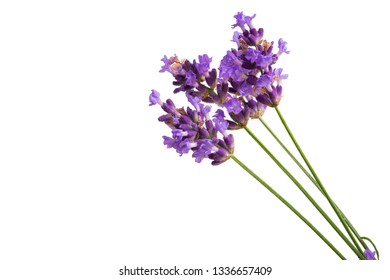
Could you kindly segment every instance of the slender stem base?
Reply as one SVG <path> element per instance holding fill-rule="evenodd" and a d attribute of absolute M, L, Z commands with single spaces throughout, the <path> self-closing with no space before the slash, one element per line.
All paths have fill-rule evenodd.
<path fill-rule="evenodd" d="M 313 177 L 302 165 L 286 146 L 283 143 L 278 137 L 272 130 L 263 118 L 259 118 L 260 121 L 264 126 L 267 130 L 279 144 L 282 148 L 290 157 L 297 165 L 308 178 L 317 188 L 320 192 L 324 195 L 323 191 L 316 180 Z M 348 226 L 359 241 L 363 247 L 364 249 L 368 249 L 368 247 L 364 240 L 359 234 L 352 224 L 349 220 L 337 205 L 333 200 L 333 202 L 335 205 L 339 210 L 345 221 Z"/>
<path fill-rule="evenodd" d="M 232 155 L 231 158 L 248 173 L 260 183 L 286 206 L 297 216 L 308 226 L 334 251 L 342 260 L 346 260 L 346 258 L 336 249 L 332 243 L 330 243 L 328 239 L 326 239 L 324 235 L 312 224 L 296 209 L 286 200 L 268 184 L 258 176 L 250 169 L 236 157 Z"/>
<path fill-rule="evenodd" d="M 267 148 L 253 132 L 245 125 L 244 129 L 252 138 L 267 154 L 277 165 L 292 181 L 305 196 L 319 212 L 332 227 L 344 241 L 351 249 L 360 259 L 364 259 L 364 254 L 359 252 L 350 241 L 327 214 L 311 196 L 306 190 L 297 180 L 271 152 Z"/>
<path fill-rule="evenodd" d="M 345 229 L 358 250 L 360 254 L 365 260 L 365 256 L 356 240 L 352 234 L 343 217 L 339 210 L 331 199 L 325 188 L 308 160 L 300 146 L 295 138 L 286 122 L 277 106 L 275 109 L 282 123 L 301 156 L 304 161 L 312 174 L 315 180 L 316 180 L 324 195 L 335 212 L 339 219 Z"/>

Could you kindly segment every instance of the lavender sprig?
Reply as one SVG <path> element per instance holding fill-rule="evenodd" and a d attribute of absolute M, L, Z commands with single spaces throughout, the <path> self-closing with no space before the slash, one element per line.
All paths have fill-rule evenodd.
<path fill-rule="evenodd" d="M 212 108 L 201 103 L 199 98 L 188 95 L 188 101 L 192 104 L 194 108 L 177 108 L 171 99 L 167 99 L 165 103 L 160 99 L 160 95 L 156 90 L 152 90 L 149 99 L 151 105 L 159 104 L 166 113 L 159 117 L 159 121 L 164 123 L 171 128 L 172 137 L 163 136 L 164 144 L 169 148 L 173 148 L 181 155 L 192 152 L 192 156 L 198 164 L 205 158 L 212 160 L 212 165 L 218 165 L 229 159 L 234 152 L 234 140 L 233 135 L 227 133 L 228 124 L 222 111 L 218 112 L 212 121 L 209 114 Z"/>
<path fill-rule="evenodd" d="M 218 70 L 209 66 L 213 59 L 206 54 L 199 55 L 197 60 L 180 59 L 175 55 L 170 57 L 164 56 L 163 65 L 160 72 L 169 72 L 174 78 L 174 93 L 184 92 L 191 107 L 177 108 L 171 99 L 162 101 L 158 92 L 153 90 L 149 97 L 150 105 L 158 104 L 166 113 L 158 118 L 171 128 L 171 136 L 163 136 L 164 144 L 169 148 L 173 148 L 181 155 L 192 152 L 192 156 L 198 164 L 206 158 L 211 160 L 212 165 L 218 165 L 231 158 L 275 195 L 321 237 L 341 259 L 345 259 L 337 249 L 322 236 L 301 214 L 294 211 L 284 199 L 270 189 L 268 185 L 263 181 L 234 156 L 234 138 L 226 131 L 244 128 L 249 134 L 299 188 L 356 254 L 361 259 L 375 259 L 375 251 L 370 251 L 360 236 L 342 212 L 330 198 L 287 126 L 278 108 L 283 92 L 282 81 L 288 78 L 288 74 L 282 74 L 283 69 L 274 66 L 283 53 L 288 54 L 287 42 L 280 38 L 278 42 L 278 50 L 274 50 L 274 42 L 265 40 L 263 28 L 256 29 L 252 22 L 256 15 L 247 16 L 240 12 L 234 16 L 236 21 L 232 28 L 239 27 L 241 31 L 234 31 L 233 40 L 237 47 L 227 51 L 220 63 Z M 354 244 L 350 242 L 295 178 L 284 167 L 250 130 L 247 126 L 250 119 L 261 119 L 267 107 L 275 108 L 282 122 L 309 169 L 314 178 L 310 175 L 287 149 L 284 149 L 290 156 L 328 199 Z M 285 147 L 264 122 L 263 123 L 271 134 L 281 146 Z M 366 250 L 362 251 L 351 232 L 350 228 Z M 212 110 L 216 110 L 212 119 L 210 115 Z"/>

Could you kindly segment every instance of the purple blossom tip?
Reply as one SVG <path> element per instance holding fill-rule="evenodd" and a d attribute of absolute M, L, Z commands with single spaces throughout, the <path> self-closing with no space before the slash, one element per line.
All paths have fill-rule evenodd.
<path fill-rule="evenodd" d="M 163 136 L 164 142 L 163 140 L 163 144 L 167 146 L 167 148 L 171 148 L 175 146 L 176 141 L 173 139 L 167 136 Z"/>
<path fill-rule="evenodd" d="M 232 28 L 238 27 L 237 26 L 241 28 L 244 33 L 245 29 L 245 24 L 248 25 L 249 29 L 252 29 L 253 27 L 252 23 L 252 19 L 255 18 L 256 14 L 255 13 L 252 17 L 248 16 L 246 16 L 242 13 L 244 12 L 239 12 L 233 17 L 236 19 L 236 23 L 232 25 Z"/>
<path fill-rule="evenodd" d="M 282 70 L 282 68 L 278 68 L 273 70 L 273 75 L 272 80 L 275 81 L 276 81 L 277 85 L 281 85 L 283 79 L 284 80 L 288 78 L 288 74 L 284 74 L 282 75 L 283 68 Z"/>
<path fill-rule="evenodd" d="M 159 104 L 161 107 L 163 104 L 163 102 L 161 101 L 159 92 L 153 89 L 150 95 L 149 96 L 149 102 L 150 102 L 149 106 L 156 105 L 154 104 Z"/>
<path fill-rule="evenodd" d="M 288 42 L 284 41 L 281 37 L 278 42 L 278 45 L 279 51 L 277 55 L 278 56 L 279 56 L 283 53 L 289 54 L 290 52 L 291 51 L 287 51 L 287 43 Z"/>
<path fill-rule="evenodd" d="M 207 56 L 209 55 L 205 54 L 203 55 L 199 55 L 198 57 L 199 63 L 195 62 L 194 64 L 199 74 L 199 75 L 207 77 L 208 76 L 208 72 L 210 69 L 210 64 L 212 60 L 213 59 Z"/>
<path fill-rule="evenodd" d="M 233 34 L 233 37 L 232 42 L 236 42 L 238 46 L 240 46 L 240 42 L 239 40 L 241 35 L 242 37 L 242 33 L 241 33 L 237 31 L 236 30 Z"/>
<path fill-rule="evenodd" d="M 214 117 L 213 121 L 214 121 L 216 129 L 225 136 L 226 135 L 227 137 L 227 133 L 226 132 L 229 126 L 229 124 L 225 118 L 224 112 L 220 109 L 218 109 L 213 117 Z"/>
<path fill-rule="evenodd" d="M 232 97 L 224 103 L 224 105 L 229 113 L 239 114 L 242 110 L 242 103 L 236 98 L 234 98 Z"/>
<path fill-rule="evenodd" d="M 197 80 L 196 74 L 192 71 L 188 71 L 186 74 L 186 85 L 193 87 L 196 87 L 198 85 Z"/>
<path fill-rule="evenodd" d="M 171 70 L 170 69 L 170 67 L 169 60 L 165 54 L 164 56 L 161 60 L 164 64 L 161 68 L 159 72 L 163 73 L 163 72 Z"/>
<path fill-rule="evenodd" d="M 238 52 L 228 51 L 221 61 L 219 69 L 220 70 L 219 77 L 223 79 L 227 79 L 231 78 L 235 81 L 239 82 L 244 81 L 247 77 L 247 69 L 242 68 L 243 61 L 235 54 Z"/>
<path fill-rule="evenodd" d="M 272 91 L 272 87 L 271 86 L 273 79 L 272 81 L 272 77 L 266 74 L 264 74 L 260 76 L 257 82 L 257 86 L 259 87 L 263 87 L 267 89 L 268 91 Z"/>
<path fill-rule="evenodd" d="M 375 260 L 375 251 L 371 251 L 370 249 L 366 249 L 364 252 L 364 254 L 367 260 Z"/>
<path fill-rule="evenodd" d="M 246 51 L 245 58 L 249 60 L 249 61 L 253 63 L 254 62 L 258 59 L 257 58 L 260 54 L 261 53 L 257 50 L 250 48 L 249 47 Z"/>
<path fill-rule="evenodd" d="M 218 148 L 214 145 L 216 145 L 216 141 L 211 139 L 202 139 L 197 141 L 197 148 L 194 152 L 192 156 L 198 164 L 199 163 L 203 160 L 203 159 L 207 157 L 213 152 L 219 151 L 218 150 Z"/>
<path fill-rule="evenodd" d="M 200 98 L 195 96 L 195 97 L 189 94 L 186 94 L 188 100 L 199 112 L 199 105 L 201 101 L 201 99 Z"/>
<path fill-rule="evenodd" d="M 161 60 L 164 64 L 159 72 L 168 72 L 175 76 L 178 75 L 185 75 L 185 71 L 183 69 L 183 65 L 186 60 L 185 59 L 180 61 L 178 57 L 176 55 L 172 56 L 169 59 L 165 54 L 164 56 Z"/>

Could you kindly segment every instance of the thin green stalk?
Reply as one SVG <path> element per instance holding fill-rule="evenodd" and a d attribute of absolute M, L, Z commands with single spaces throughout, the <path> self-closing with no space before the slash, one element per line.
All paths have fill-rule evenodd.
<path fill-rule="evenodd" d="M 248 173 L 255 179 L 260 183 L 286 206 L 297 216 L 308 226 L 334 251 L 342 260 L 346 260 L 346 258 L 335 248 L 333 244 L 329 242 L 321 232 L 312 224 L 296 209 L 286 200 L 268 184 L 258 176 L 250 169 L 236 157 L 232 155 L 231 158 Z"/>
<path fill-rule="evenodd" d="M 313 183 L 313 184 L 317 186 L 321 192 L 323 191 L 319 188 L 319 187 L 317 182 L 315 180 L 311 175 L 302 165 L 296 158 L 288 149 L 276 135 L 271 129 L 265 121 L 260 117 L 259 119 L 260 121 L 268 131 L 274 138 L 278 143 L 290 157 L 305 174 Z"/>
<path fill-rule="evenodd" d="M 294 183 L 299 189 L 326 220 L 339 235 L 346 243 L 355 253 L 360 259 L 364 259 L 364 255 L 360 252 L 354 246 L 350 241 L 337 226 L 326 213 L 311 196 L 305 189 L 296 179 L 280 162 L 266 147 L 253 133 L 246 125 L 244 128 L 246 131 L 255 141 L 267 154 L 282 170 Z"/>
<path fill-rule="evenodd" d="M 356 244 L 358 244 L 355 239 L 345 221 L 342 216 L 342 215 L 339 210 L 331 199 L 328 193 L 308 160 L 300 146 L 289 128 L 278 107 L 274 107 L 281 121 L 290 137 L 307 166 L 312 174 L 314 178 L 317 182 L 319 186 L 322 190 L 324 195 L 337 215 L 340 221 L 350 237 L 354 244 L 359 248 L 361 248 Z M 365 259 L 364 253 L 363 255 L 363 259 Z M 358 253 L 361 254 L 361 252 Z"/>
<path fill-rule="evenodd" d="M 322 194 L 324 195 L 323 191 L 317 182 L 313 177 L 302 165 L 290 151 L 277 136 L 268 125 L 262 118 L 259 118 L 260 122 L 262 123 L 269 133 L 270 133 L 283 149 L 297 165 L 303 172 L 313 183 Z M 368 247 L 363 238 L 362 238 L 349 220 L 337 205 L 334 201 L 333 201 L 338 209 L 345 220 L 348 226 L 359 241 L 363 247 L 364 249 L 368 249 Z M 361 252 L 363 255 L 363 251 L 357 246 L 358 248 Z"/>

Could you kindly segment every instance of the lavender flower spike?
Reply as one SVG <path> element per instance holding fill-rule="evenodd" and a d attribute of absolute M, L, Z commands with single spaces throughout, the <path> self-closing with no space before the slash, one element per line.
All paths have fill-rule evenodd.
<path fill-rule="evenodd" d="M 192 157 L 199 163 L 206 158 L 210 159 L 212 165 L 218 165 L 224 162 L 230 158 L 234 151 L 234 140 L 232 135 L 227 133 L 229 124 L 221 110 L 212 121 L 209 115 L 211 107 L 203 104 L 200 98 L 192 96 L 188 93 L 187 96 L 189 102 L 195 108 L 176 108 L 172 100 L 168 99 L 165 103 L 160 100 L 160 96 L 158 92 L 153 90 L 149 98 L 151 105 L 159 104 L 166 114 L 159 117 L 159 121 L 163 122 L 171 128 L 172 137 L 163 136 L 164 144 L 169 148 L 173 148 L 181 155 L 192 152 Z"/>

